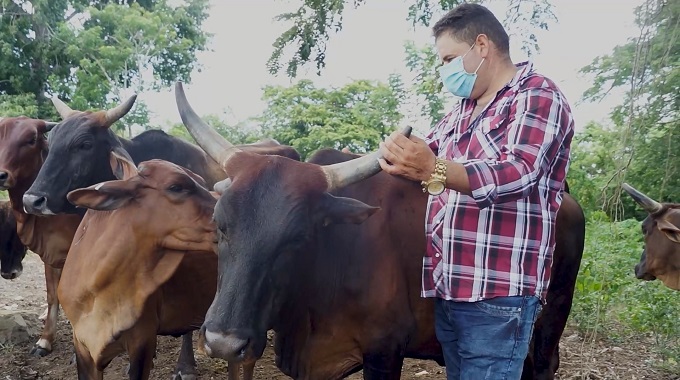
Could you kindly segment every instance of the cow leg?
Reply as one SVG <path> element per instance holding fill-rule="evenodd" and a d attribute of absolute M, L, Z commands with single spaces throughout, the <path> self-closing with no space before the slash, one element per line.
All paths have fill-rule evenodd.
<path fill-rule="evenodd" d="M 404 357 L 400 349 L 398 352 L 386 353 L 364 354 L 363 359 L 363 373 L 364 380 L 400 380 Z"/>
<path fill-rule="evenodd" d="M 30 351 L 30 354 L 39 357 L 44 357 L 52 351 L 52 345 L 56 332 L 59 307 L 59 302 L 57 296 L 57 288 L 62 270 L 50 266 L 45 263 L 45 273 L 47 296 L 48 311 L 41 336 L 39 340 Z"/>
<path fill-rule="evenodd" d="M 193 380 L 197 379 L 196 364 L 193 347 L 192 338 L 192 332 L 182 335 L 182 344 L 180 354 L 175 371 L 172 377 L 172 380 Z"/>
<path fill-rule="evenodd" d="M 135 347 L 131 347 L 130 351 L 128 352 L 130 364 L 128 372 L 130 380 L 148 380 L 150 375 L 151 370 L 153 367 L 153 360 L 156 349 L 156 336 L 152 338 L 140 341 L 141 344 Z"/>
<path fill-rule="evenodd" d="M 253 378 L 255 363 L 255 361 L 254 361 L 242 364 L 243 370 L 243 380 L 252 380 Z"/>
<path fill-rule="evenodd" d="M 85 347 L 80 344 L 74 336 L 73 343 L 74 343 L 78 380 L 103 380 L 103 372 L 98 370 L 95 364 L 93 359 L 90 354 Z"/>

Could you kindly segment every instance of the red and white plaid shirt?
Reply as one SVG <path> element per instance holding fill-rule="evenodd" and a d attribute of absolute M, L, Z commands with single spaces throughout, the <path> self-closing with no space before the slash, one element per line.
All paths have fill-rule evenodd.
<path fill-rule="evenodd" d="M 477 101 L 464 99 L 432 129 L 425 140 L 438 157 L 462 163 L 466 169 L 472 192 L 472 197 L 448 189 L 439 196 L 430 196 L 426 219 L 427 251 L 424 259 L 422 296 L 458 301 L 476 301 L 501 296 L 534 295 L 545 301 L 548 286 L 555 243 L 555 219 L 562 200 L 564 182 L 569 164 L 569 156 L 574 124 L 570 108 L 564 96 L 551 80 L 534 72 L 531 62 L 518 64 L 519 71 L 474 120 L 471 116 Z"/>

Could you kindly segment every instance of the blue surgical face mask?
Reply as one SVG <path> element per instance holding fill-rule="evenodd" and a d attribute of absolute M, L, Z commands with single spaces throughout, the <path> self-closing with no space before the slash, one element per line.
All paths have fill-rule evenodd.
<path fill-rule="evenodd" d="M 447 64 L 439 68 L 439 71 L 443 85 L 454 95 L 459 97 L 466 98 L 470 98 L 477 76 L 477 72 L 481 66 L 485 59 L 483 58 L 476 70 L 472 73 L 466 72 L 463 63 L 463 59 L 472 49 L 475 45 L 473 44 L 467 52 L 462 56 L 457 57 Z"/>

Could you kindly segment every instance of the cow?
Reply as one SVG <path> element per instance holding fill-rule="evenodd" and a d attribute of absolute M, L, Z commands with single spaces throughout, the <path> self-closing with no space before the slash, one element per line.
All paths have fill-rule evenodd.
<path fill-rule="evenodd" d="M 667 287 L 674 290 L 680 290 L 680 204 L 657 202 L 625 182 L 622 187 L 649 215 L 644 219 L 641 226 L 645 242 L 639 263 L 635 265 L 634 271 L 637 278 L 646 281 L 651 281 L 658 279 Z"/>
<path fill-rule="evenodd" d="M 207 355 L 228 360 L 255 360 L 262 355 L 266 342 L 266 330 L 275 330 L 276 365 L 287 375 L 297 379 L 339 379 L 363 369 L 365 379 L 399 379 L 404 357 L 434 360 L 443 365 L 442 349 L 435 336 L 433 300 L 420 297 L 422 262 L 426 247 L 423 227 L 427 198 L 418 184 L 380 172 L 377 152 L 359 157 L 328 149 L 319 150 L 306 162 L 298 162 L 281 157 L 253 155 L 230 144 L 197 116 L 187 99 L 180 82 L 176 86 L 176 100 L 183 122 L 198 144 L 223 167 L 228 178 L 215 186 L 221 195 L 216 205 L 214 217 L 218 235 L 219 279 L 216 295 L 199 333 L 199 345 Z M 558 231 L 560 243 L 570 238 L 579 240 L 560 248 L 569 257 L 581 257 L 584 219 L 579 205 L 572 199 L 567 201 L 559 221 L 568 220 L 564 228 L 575 228 L 573 235 Z M 566 323 L 567 308 L 555 311 L 566 315 L 544 319 L 538 328 L 546 328 L 541 341 L 533 350 L 543 353 L 546 347 L 556 346 L 564 326 L 556 326 L 553 335 L 551 322 Z M 579 266 L 568 264 L 565 282 L 573 282 Z M 571 307 L 570 293 L 561 298 Z M 551 360 L 554 351 L 546 354 Z"/>
<path fill-rule="evenodd" d="M 38 217 L 25 212 L 22 203 L 22 198 L 25 192 L 32 184 L 44 162 L 44 158 L 47 153 L 47 143 L 45 135 L 56 123 L 22 117 L 16 118 L 5 118 L 0 121 L 0 190 L 7 190 L 16 224 L 16 231 L 23 245 L 40 256 L 44 264 L 47 296 L 47 313 L 42 333 L 38 341 L 30 350 L 30 354 L 42 357 L 51 352 L 56 332 L 59 304 L 56 293 L 62 269 L 71 241 L 80 221 L 80 217 L 76 215 L 62 215 L 46 217 Z"/>
<path fill-rule="evenodd" d="M 27 250 L 26 246 L 22 243 L 18 235 L 16 225 L 16 220 L 9 201 L 0 201 L 0 274 L 2 278 L 10 280 L 18 278 L 21 274 L 23 269 L 22 261 L 26 254 Z"/>
<path fill-rule="evenodd" d="M 156 347 L 156 335 L 184 335 L 198 328 L 214 296 L 217 279 L 217 257 L 214 250 L 214 224 L 211 219 L 216 198 L 205 188 L 205 181 L 190 170 L 162 160 L 151 160 L 140 163 L 138 169 L 130 160 L 111 152 L 111 167 L 120 178 L 69 192 L 67 198 L 73 205 L 87 209 L 70 249 L 57 292 L 64 311 L 72 325 L 78 375 L 79 380 L 102 379 L 104 370 L 113 358 L 124 351 L 130 358 L 129 379 L 148 379 Z M 183 345 L 180 355 L 193 362 L 193 351 L 189 340 L 189 346 Z M 254 361 L 244 366 L 245 379 L 252 378 Z M 232 371 L 237 364 L 229 363 L 230 380 L 238 372 Z"/>
<path fill-rule="evenodd" d="M 23 201 L 27 212 L 38 215 L 49 215 L 78 212 L 75 207 L 67 201 L 66 195 L 70 191 L 105 181 L 115 179 L 108 164 L 110 151 L 131 159 L 136 163 L 152 159 L 162 159 L 190 169 L 205 179 L 209 187 L 224 177 L 224 173 L 201 149 L 179 138 L 171 136 L 160 130 L 148 130 L 130 140 L 117 136 L 110 128 L 114 122 L 128 113 L 133 106 L 137 95 L 133 95 L 125 102 L 117 107 L 115 115 L 111 111 L 83 112 L 74 110 L 56 97 L 52 98 L 52 102 L 62 118 L 62 122 L 55 126 L 49 137 L 49 152 L 43 166 L 34 182 L 24 195 Z"/>

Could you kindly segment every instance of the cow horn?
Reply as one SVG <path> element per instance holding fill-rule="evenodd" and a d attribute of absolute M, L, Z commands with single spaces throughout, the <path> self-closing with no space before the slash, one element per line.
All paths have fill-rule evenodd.
<path fill-rule="evenodd" d="M 641 206 L 649 213 L 652 214 L 656 213 L 662 210 L 663 208 L 662 204 L 652 199 L 646 195 L 626 183 L 622 183 L 622 188 Z"/>
<path fill-rule="evenodd" d="M 74 110 L 73 110 L 56 96 L 55 96 L 51 98 L 51 100 L 54 106 L 61 117 L 62 119 L 66 119 L 74 113 L 78 112 Z"/>
<path fill-rule="evenodd" d="M 107 125 L 111 125 L 126 115 L 130 111 L 134 104 L 138 95 L 134 94 L 125 102 L 112 109 L 106 111 L 106 117 L 105 115 Z"/>
<path fill-rule="evenodd" d="M 184 125 L 200 147 L 212 158 L 224 168 L 228 160 L 232 155 L 240 150 L 228 141 L 198 116 L 190 105 L 185 95 L 183 88 L 182 83 L 177 81 L 175 88 L 176 101 L 181 118 Z"/>
<path fill-rule="evenodd" d="M 322 167 L 327 179 L 328 187 L 328 191 L 336 190 L 370 177 L 380 172 L 381 168 L 378 161 L 382 156 L 378 150 L 374 152 L 352 160 L 325 166 Z M 406 127 L 400 132 L 407 137 L 411 135 L 412 127 Z"/>

